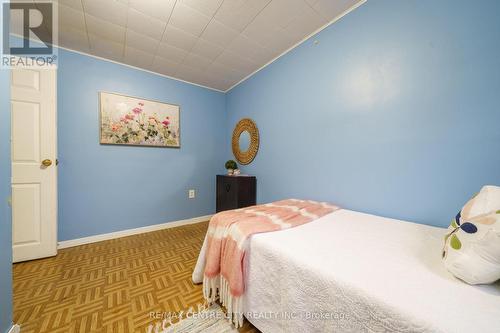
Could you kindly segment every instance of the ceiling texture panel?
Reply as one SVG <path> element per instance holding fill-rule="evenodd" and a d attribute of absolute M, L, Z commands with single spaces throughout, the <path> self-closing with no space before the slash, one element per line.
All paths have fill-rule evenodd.
<path fill-rule="evenodd" d="M 362 4 L 366 0 L 52 0 L 58 6 L 59 20 L 59 46 L 129 65 L 220 91 L 226 91 L 285 53 L 308 37 Z"/>

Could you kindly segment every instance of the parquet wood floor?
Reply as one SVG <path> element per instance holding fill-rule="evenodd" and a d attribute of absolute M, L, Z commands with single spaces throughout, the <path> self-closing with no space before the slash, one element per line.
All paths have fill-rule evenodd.
<path fill-rule="evenodd" d="M 191 281 L 191 275 L 208 226 L 207 221 L 197 224 L 189 225 L 64 249 L 54 257 L 14 264 L 13 271 L 14 305 L 14 322 L 21 325 L 21 333 L 82 333 L 87 332 L 112 333 L 146 333 L 149 325 L 162 320 L 150 316 L 152 312 L 173 313 L 186 310 L 203 302 L 201 285 L 194 285 Z M 240 332 L 259 332 L 252 325 L 246 322 Z"/>

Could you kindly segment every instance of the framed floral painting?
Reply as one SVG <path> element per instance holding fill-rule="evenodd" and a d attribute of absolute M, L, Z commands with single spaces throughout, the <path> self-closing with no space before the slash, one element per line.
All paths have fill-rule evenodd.
<path fill-rule="evenodd" d="M 180 148 L 180 107 L 177 105 L 170 104 L 107 92 L 99 92 L 100 108 L 100 144 L 132 145 L 160 147 L 169 147 Z"/>

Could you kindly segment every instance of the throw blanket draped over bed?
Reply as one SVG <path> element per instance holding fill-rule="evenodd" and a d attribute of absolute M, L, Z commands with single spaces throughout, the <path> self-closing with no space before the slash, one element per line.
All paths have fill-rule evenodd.
<path fill-rule="evenodd" d="M 205 299 L 212 303 L 219 297 L 236 327 L 241 326 L 243 320 L 242 297 L 244 293 L 244 282 L 243 259 L 245 255 L 245 245 L 247 240 L 252 234 L 286 229 L 310 222 L 334 211 L 340 208 L 330 204 L 312 201 L 289 199 L 271 203 L 218 213 L 211 218 L 204 246 L 206 250 L 202 249 L 198 263 L 205 261 L 203 281 L 203 291 Z M 201 257 L 206 254 L 206 258 Z"/>

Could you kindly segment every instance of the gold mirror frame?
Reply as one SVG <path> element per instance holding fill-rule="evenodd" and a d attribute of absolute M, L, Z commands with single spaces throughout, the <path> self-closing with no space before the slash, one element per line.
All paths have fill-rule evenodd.
<path fill-rule="evenodd" d="M 235 157 L 241 165 L 247 165 L 253 161 L 258 151 L 259 145 L 259 134 L 258 129 L 256 125 L 252 120 L 248 118 L 244 118 L 237 123 L 233 132 L 232 139 L 232 150 Z M 250 138 L 250 142 L 249 147 L 247 151 L 243 152 L 240 149 L 239 141 L 241 133 L 245 131 L 249 132 Z"/>

